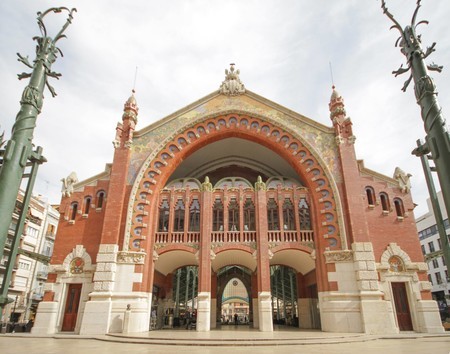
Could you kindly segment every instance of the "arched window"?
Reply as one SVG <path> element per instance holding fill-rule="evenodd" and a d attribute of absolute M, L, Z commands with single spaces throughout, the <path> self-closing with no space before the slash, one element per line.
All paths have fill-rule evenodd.
<path fill-rule="evenodd" d="M 295 222 L 294 211 L 294 207 L 290 199 L 286 198 L 283 204 L 283 229 L 286 230 L 295 230 Z"/>
<path fill-rule="evenodd" d="M 379 194 L 380 199 L 381 203 L 382 209 L 383 212 L 388 213 L 390 210 L 389 198 L 387 194 L 383 192 Z"/>
<path fill-rule="evenodd" d="M 235 198 L 231 198 L 231 200 L 228 206 L 228 230 L 233 231 L 239 231 L 239 205 L 236 199 Z"/>
<path fill-rule="evenodd" d="M 268 230 L 279 230 L 279 221 L 278 206 L 274 198 L 270 198 L 268 201 L 267 206 L 267 210 Z"/>
<path fill-rule="evenodd" d="M 78 209 L 78 204 L 77 202 L 73 202 L 71 205 L 71 215 L 70 219 L 71 221 L 75 221 L 76 216 Z"/>
<path fill-rule="evenodd" d="M 166 232 L 168 231 L 169 223 L 169 217 L 170 213 L 168 200 L 164 199 L 161 204 L 159 210 L 158 231 L 159 232 Z"/>
<path fill-rule="evenodd" d="M 312 226 L 310 212 L 309 206 L 305 198 L 301 198 L 298 205 L 299 209 L 299 215 L 300 229 L 303 230 L 312 230 Z"/>
<path fill-rule="evenodd" d="M 96 208 L 98 209 L 102 209 L 104 203 L 105 195 L 106 195 L 104 191 L 99 191 L 97 194 L 97 203 Z"/>
<path fill-rule="evenodd" d="M 224 210 L 222 202 L 220 199 L 216 199 L 213 206 L 213 231 L 223 231 L 223 216 Z"/>
<path fill-rule="evenodd" d="M 372 187 L 366 187 L 365 189 L 367 197 L 368 205 L 370 206 L 374 206 L 376 201 L 375 199 L 375 195 L 374 190 Z"/>
<path fill-rule="evenodd" d="M 91 201 L 92 200 L 90 196 L 86 197 L 85 196 L 84 203 L 84 213 L 82 214 L 87 215 L 89 213 Z"/>
<path fill-rule="evenodd" d="M 256 230 L 255 223 L 255 207 L 253 202 L 251 198 L 247 198 L 244 205 L 244 231 L 254 231 Z"/>
<path fill-rule="evenodd" d="M 200 231 L 200 205 L 198 199 L 193 199 L 191 204 L 190 206 L 189 215 L 190 213 L 189 220 L 189 231 Z"/>
<path fill-rule="evenodd" d="M 175 205 L 175 209 L 174 222 L 173 231 L 177 232 L 184 231 L 185 208 L 185 207 L 183 202 L 180 198 Z"/>
<path fill-rule="evenodd" d="M 394 200 L 394 204 L 396 212 L 398 218 L 403 218 L 405 213 L 404 210 L 404 208 L 402 200 L 398 198 L 395 198 Z"/>

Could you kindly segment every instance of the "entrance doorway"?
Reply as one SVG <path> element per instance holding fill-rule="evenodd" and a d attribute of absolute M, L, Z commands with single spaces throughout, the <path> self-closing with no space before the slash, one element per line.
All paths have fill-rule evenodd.
<path fill-rule="evenodd" d="M 252 272 L 248 268 L 241 266 L 234 265 L 224 267 L 217 272 L 217 323 L 223 326 L 249 326 L 253 321 L 253 315 L 251 297 L 251 282 Z"/>
<path fill-rule="evenodd" d="M 64 314 L 62 327 L 61 331 L 74 331 L 75 329 L 81 294 L 82 284 L 69 284 L 68 292 L 67 293 L 65 310 Z"/>
<path fill-rule="evenodd" d="M 188 329 L 194 329 L 196 324 L 197 301 L 198 291 L 198 266 L 186 266 L 177 269 L 173 274 L 172 281 L 173 286 L 167 295 L 167 299 L 160 299 L 156 301 L 154 310 L 157 318 L 154 329 L 184 327 Z"/>
<path fill-rule="evenodd" d="M 273 317 L 273 321 L 275 325 L 282 325 L 298 327 L 299 323 L 298 321 L 297 292 L 297 280 L 296 271 L 290 267 L 279 265 L 270 266 L 271 282 L 272 305 Z"/>
<path fill-rule="evenodd" d="M 396 313 L 399 329 L 401 331 L 412 331 L 413 329 L 410 310 L 409 305 L 406 288 L 406 284 L 403 282 L 391 282 L 392 287 L 393 295 Z"/>

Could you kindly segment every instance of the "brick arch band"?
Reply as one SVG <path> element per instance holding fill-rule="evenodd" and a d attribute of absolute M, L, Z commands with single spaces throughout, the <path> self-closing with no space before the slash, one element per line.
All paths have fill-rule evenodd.
<path fill-rule="evenodd" d="M 342 212 L 339 196 L 335 182 L 318 153 L 306 142 L 288 128 L 284 127 L 278 122 L 272 123 L 269 119 L 252 115 L 231 113 L 224 115 L 204 118 L 175 132 L 162 143 L 149 156 L 143 164 L 138 173 L 131 192 L 127 213 L 127 218 L 123 250 L 132 251 L 148 250 L 151 241 L 146 239 L 152 227 L 145 222 L 149 217 L 151 210 L 157 210 L 158 193 L 164 186 L 167 180 L 184 158 L 210 143 L 229 137 L 237 137 L 249 140 L 272 149 L 291 164 L 309 190 L 313 204 L 316 245 L 321 244 L 323 248 L 332 250 L 347 249 L 347 245 L 343 223 Z M 170 163 L 176 159 L 178 163 Z"/>

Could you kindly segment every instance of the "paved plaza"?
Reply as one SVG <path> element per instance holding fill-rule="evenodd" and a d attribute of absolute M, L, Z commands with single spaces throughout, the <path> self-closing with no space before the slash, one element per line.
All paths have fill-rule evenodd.
<path fill-rule="evenodd" d="M 53 354 L 106 353 L 110 354 L 131 352 L 136 353 L 169 353 L 228 354 L 232 352 L 236 354 L 252 353 L 264 354 L 275 353 L 279 354 L 304 353 L 353 353 L 364 354 L 381 353 L 385 354 L 396 353 L 420 354 L 424 353 L 437 354 L 450 354 L 450 333 L 435 335 L 427 335 L 410 332 L 397 335 L 381 336 L 373 336 L 362 334 L 350 334 L 328 333 L 317 331 L 278 331 L 267 333 L 246 329 L 236 329 L 232 328 L 207 332 L 185 331 L 158 331 L 126 335 L 87 336 L 71 335 L 57 335 L 45 337 L 22 333 L 0 335 L 0 354 L 14 353 Z"/>

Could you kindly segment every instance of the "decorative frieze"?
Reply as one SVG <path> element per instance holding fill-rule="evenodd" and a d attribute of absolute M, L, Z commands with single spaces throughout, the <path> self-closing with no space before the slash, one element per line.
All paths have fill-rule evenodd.
<path fill-rule="evenodd" d="M 326 251 L 324 252 L 326 263 L 351 262 L 353 261 L 353 251 L 347 250 L 340 250 L 338 251 Z"/>
<path fill-rule="evenodd" d="M 146 253 L 144 252 L 120 251 L 122 252 L 118 252 L 117 257 L 117 263 L 126 264 L 144 264 L 145 260 Z"/>

